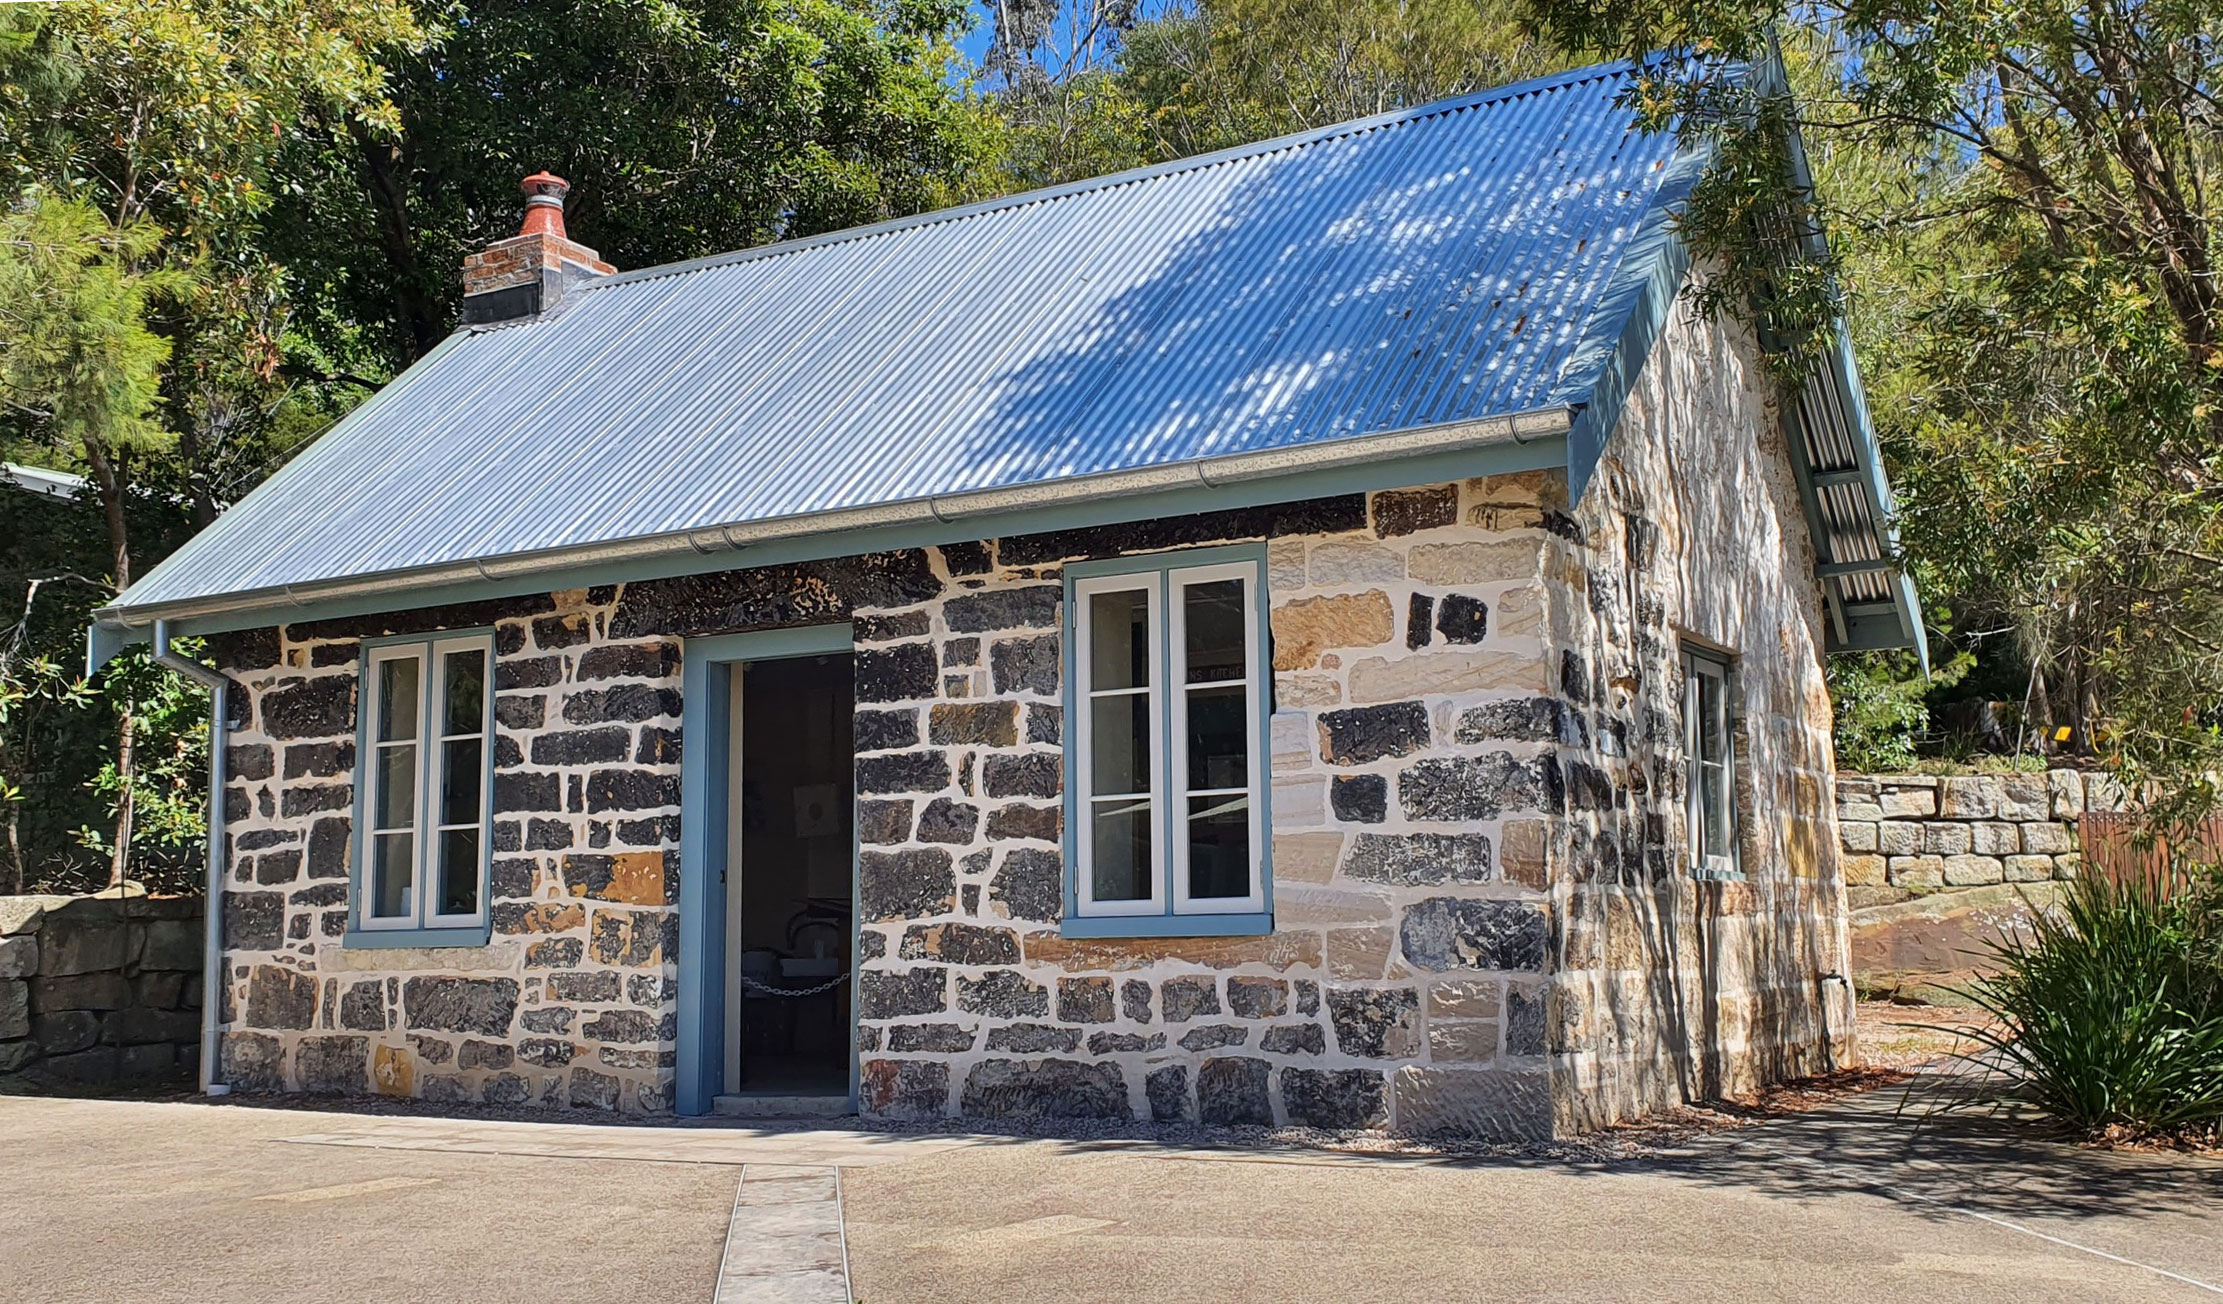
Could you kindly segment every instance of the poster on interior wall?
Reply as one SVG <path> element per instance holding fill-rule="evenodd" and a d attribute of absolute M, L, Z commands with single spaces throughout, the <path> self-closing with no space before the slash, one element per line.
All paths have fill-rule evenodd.
<path fill-rule="evenodd" d="M 804 838 L 837 836 L 840 832 L 836 785 L 831 784 L 799 785 L 794 791 L 795 813 L 795 837 Z"/>

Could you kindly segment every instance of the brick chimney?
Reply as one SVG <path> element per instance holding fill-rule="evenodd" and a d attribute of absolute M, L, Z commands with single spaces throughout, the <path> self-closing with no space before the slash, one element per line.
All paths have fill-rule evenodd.
<path fill-rule="evenodd" d="M 520 233 L 466 257 L 463 266 L 463 320 L 466 325 L 490 324 L 532 318 L 555 307 L 571 287 L 593 278 L 613 274 L 616 268 L 600 260 L 596 251 L 567 238 L 562 205 L 570 187 L 567 181 L 544 171 L 524 178 L 521 189 L 528 198 Z"/>

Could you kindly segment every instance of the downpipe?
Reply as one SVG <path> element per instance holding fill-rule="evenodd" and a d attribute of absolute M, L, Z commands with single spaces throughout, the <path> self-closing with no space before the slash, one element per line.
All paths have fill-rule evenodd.
<path fill-rule="evenodd" d="M 200 1091 L 209 1096 L 229 1095 L 229 1087 L 216 1081 L 219 1028 L 218 1016 L 223 967 L 221 944 L 222 897 L 225 856 L 224 803 L 228 725 L 226 694 L 229 678 L 209 666 L 173 651 L 170 621 L 157 620 L 151 644 L 153 661 L 206 687 L 211 693 L 209 728 L 209 803 L 207 821 L 206 873 L 201 1045 L 198 1069 Z"/>

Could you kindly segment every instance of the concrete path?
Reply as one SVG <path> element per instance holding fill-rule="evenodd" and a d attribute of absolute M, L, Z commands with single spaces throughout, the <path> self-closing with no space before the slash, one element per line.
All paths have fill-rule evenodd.
<path fill-rule="evenodd" d="M 231 1106 L 0 1098 L 0 1301 L 286 1302 L 463 1299 L 499 1304 L 663 1300 L 758 1304 L 931 1304 L 935 1301 L 1546 1301 L 1991 1301 L 2026 1304 L 2223 1300 L 2223 1163 L 2182 1157 L 2102 1154 L 2029 1140 L 2027 1129 L 1974 1119 L 1910 1130 L 1887 1093 L 1695 1142 L 1675 1154 L 1612 1164 L 1379 1158 L 1309 1151 L 1254 1151 L 825 1130 L 481 1122 Z"/>

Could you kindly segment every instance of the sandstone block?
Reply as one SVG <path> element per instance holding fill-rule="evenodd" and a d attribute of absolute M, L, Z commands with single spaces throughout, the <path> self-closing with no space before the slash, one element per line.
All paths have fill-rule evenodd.
<path fill-rule="evenodd" d="M 1548 1074 L 1543 1070 L 1519 1071 L 1408 1066 L 1397 1070 L 1391 1080 L 1391 1115 L 1393 1128 L 1400 1133 L 1472 1136 L 1489 1139 L 1537 1139 L 1552 1135 L 1552 1111 Z"/>
<path fill-rule="evenodd" d="M 1437 1063 L 1482 1064 L 1496 1059 L 1499 1031 L 1496 1022 L 1481 1020 L 1457 1020 L 1431 1019 L 1427 1027 L 1430 1062 Z"/>
<path fill-rule="evenodd" d="M 2085 793 L 2082 775 L 2075 770 L 2050 770 L 2044 775 L 2049 801 L 2049 815 L 2056 820 L 2070 820 L 2084 812 Z"/>
<path fill-rule="evenodd" d="M 1926 819 L 1938 816 L 1938 793 L 1933 780 L 1894 780 L 1882 785 L 1877 798 L 1885 819 Z"/>
<path fill-rule="evenodd" d="M 1271 619 L 1274 637 L 1274 668 L 1280 672 L 1317 667 L 1323 651 L 1374 647 L 1389 641 L 1393 635 L 1394 613 L 1388 595 L 1378 589 L 1361 594 L 1312 597 L 1287 603 L 1273 610 Z"/>
<path fill-rule="evenodd" d="M 1373 585 L 1401 580 L 1405 574 L 1405 559 L 1395 550 L 1372 542 L 1352 540 L 1330 540 L 1312 545 L 1309 566 L 1312 585 L 1322 587 Z"/>
<path fill-rule="evenodd" d="M 1516 538 L 1501 540 L 1474 540 L 1421 544 L 1409 550 L 1406 570 L 1413 580 L 1436 585 L 1458 585 L 1532 579 L 1542 574 L 1542 545 L 1539 539 Z"/>
<path fill-rule="evenodd" d="M 2020 851 L 2029 854 L 2058 855 L 2075 850 L 2077 845 L 2074 833 L 2068 826 L 2052 821 L 2036 821 L 2020 825 Z"/>
<path fill-rule="evenodd" d="M 1847 852 L 1872 853 L 1878 851 L 1878 824 L 1874 823 L 1841 820 L 1839 826 L 1841 848 Z"/>
<path fill-rule="evenodd" d="M 2009 855 L 2003 859 L 2005 882 L 2038 882 L 2052 879 L 2054 872 L 2054 857 L 2042 854 Z"/>
<path fill-rule="evenodd" d="M 2010 821 L 2035 821 L 2049 818 L 2051 801 L 2047 780 L 2040 775 L 2012 774 L 2000 779 L 1999 818 Z"/>
<path fill-rule="evenodd" d="M 1297 828 L 1321 826 L 1329 822 L 1328 796 L 1329 782 L 1325 777 L 1299 774 L 1292 776 L 1275 775 L 1272 782 L 1272 806 L 1274 822 L 1277 826 Z"/>
<path fill-rule="evenodd" d="M 1877 851 L 1888 856 L 1922 855 L 1923 831 L 1925 826 L 1919 823 L 1899 821 L 1888 821 L 1877 825 Z"/>
<path fill-rule="evenodd" d="M 1997 857 L 1973 855 L 1956 855 L 1945 857 L 1943 865 L 1943 879 L 1946 886 L 1974 886 L 1999 883 L 2003 881 L 2003 864 Z"/>
<path fill-rule="evenodd" d="M 1940 786 L 1939 813 L 1948 819 L 1990 819 L 2000 816 L 2003 797 L 2001 781 L 1995 775 L 1949 777 L 1942 780 Z"/>
<path fill-rule="evenodd" d="M 1973 836 L 1970 825 L 1961 823 L 1935 822 L 1923 825 L 1923 854 L 1937 856 L 1950 856 L 1970 853 L 1973 843 Z"/>
<path fill-rule="evenodd" d="M 1499 691 L 1549 692 L 1551 686 L 1546 663 L 1532 654 L 1494 649 L 1458 650 L 1444 649 L 1406 655 L 1394 660 L 1369 656 L 1352 664 L 1348 677 L 1349 700 L 1361 704 L 1390 702 L 1430 696 Z"/>
<path fill-rule="evenodd" d="M 1997 856 L 2015 853 L 2020 850 L 2020 826 L 2014 823 L 1995 821 L 1975 822 L 1969 826 L 1972 837 L 1972 850 L 1975 854 Z"/>
<path fill-rule="evenodd" d="M 1887 872 L 1888 858 L 1879 854 L 1857 853 L 1840 856 L 1840 864 L 1845 883 L 1849 886 L 1882 886 L 1888 882 Z"/>
<path fill-rule="evenodd" d="M 1941 887 L 1944 883 L 1944 863 L 1942 857 L 1933 855 L 1890 856 L 1888 870 L 1889 881 L 1896 887 Z"/>

